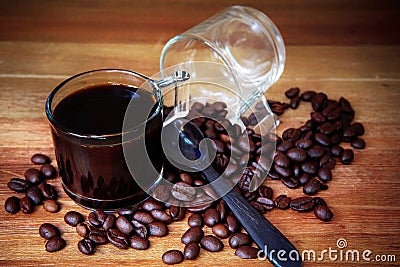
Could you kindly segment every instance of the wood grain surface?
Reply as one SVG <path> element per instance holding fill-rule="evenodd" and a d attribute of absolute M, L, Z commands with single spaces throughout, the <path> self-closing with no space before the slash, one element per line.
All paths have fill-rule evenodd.
<path fill-rule="evenodd" d="M 319 192 L 319 196 L 325 198 L 335 215 L 330 223 L 321 222 L 311 213 L 275 210 L 266 215 L 294 244 L 300 251 L 313 250 L 319 255 L 324 250 L 335 249 L 344 253 L 349 250 L 372 250 L 370 263 L 360 257 L 360 261 L 330 260 L 326 253 L 323 261 L 305 261 L 304 266 L 352 266 L 358 264 L 373 266 L 400 265 L 400 208 L 398 202 L 400 191 L 400 111 L 400 6 L 398 1 L 346 1 L 286 0 L 281 1 L 242 1 L 241 4 L 253 6 L 267 13 L 279 27 L 287 45 L 287 60 L 283 76 L 266 94 L 268 99 L 286 101 L 283 92 L 294 85 L 303 90 L 315 90 L 324 92 L 333 100 L 343 96 L 350 100 L 356 112 L 355 121 L 362 122 L 367 130 L 364 136 L 367 146 L 365 150 L 356 150 L 354 163 L 347 166 L 337 165 L 327 191 Z M 53 146 L 44 110 L 44 103 L 51 90 L 64 79 L 79 72 L 100 68 L 124 68 L 150 75 L 158 71 L 158 60 L 163 45 L 168 39 L 198 23 L 226 7 L 240 2 L 222 1 L 96 1 L 0 1 L 0 202 L 2 206 L 7 197 L 14 195 L 5 185 L 11 177 L 21 177 L 26 169 L 32 166 L 29 159 L 36 151 L 51 155 L 55 165 Z M 85 256 L 77 250 L 78 237 L 74 229 L 63 222 L 63 214 L 72 209 L 87 215 L 88 211 L 78 206 L 65 195 L 59 178 L 49 182 L 55 185 L 60 195 L 61 211 L 55 214 L 46 213 L 42 207 L 36 207 L 35 212 L 29 215 L 21 213 L 11 215 L 0 209 L 0 266 L 157 266 L 162 265 L 161 256 L 168 249 L 184 249 L 179 239 L 187 227 L 186 220 L 169 225 L 170 235 L 164 238 L 150 238 L 151 246 L 147 251 L 120 250 L 110 245 L 100 246 L 92 257 Z M 271 266 L 270 262 L 255 260 L 243 260 L 237 257 L 224 239 L 225 248 L 218 254 L 202 251 L 198 260 L 182 262 L 181 266 Z M 51 222 L 58 226 L 67 242 L 66 248 L 56 253 L 46 253 L 44 243 L 38 232 L 39 225 L 45 222 Z M 289 110 L 282 116 L 278 133 L 289 127 L 298 127 L 308 119 L 311 106 L 302 102 L 297 111 Z M 301 189 L 291 190 L 276 181 L 269 180 L 265 183 L 273 188 L 275 195 L 284 194 L 294 197 L 302 195 Z M 376 256 L 395 255 L 397 262 L 379 262 Z M 339 249 L 336 243 L 341 237 L 347 241 L 347 248 Z"/>

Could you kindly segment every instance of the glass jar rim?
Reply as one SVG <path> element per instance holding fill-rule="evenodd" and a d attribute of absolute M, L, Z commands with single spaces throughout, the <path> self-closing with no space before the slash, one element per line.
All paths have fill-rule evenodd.
<path fill-rule="evenodd" d="M 91 70 L 76 74 L 68 78 L 55 87 L 46 99 L 45 110 L 46 115 L 51 125 L 64 134 L 80 138 L 99 140 L 110 139 L 110 138 L 121 137 L 122 135 L 131 133 L 143 126 L 144 124 L 153 119 L 161 112 L 162 108 L 162 95 L 158 96 L 154 96 L 156 99 L 157 108 L 152 112 L 151 116 L 141 123 L 132 128 L 128 129 L 128 131 L 123 132 L 123 131 L 116 133 L 100 135 L 92 134 L 78 133 L 66 127 L 56 120 L 53 115 L 52 108 L 52 103 L 53 99 L 58 92 L 66 85 L 75 79 L 79 78 L 95 73 L 123 73 L 135 76 L 144 80 L 144 83 L 151 80 L 150 78 L 140 73 L 124 69 L 106 68 L 104 69 L 97 69 Z"/>

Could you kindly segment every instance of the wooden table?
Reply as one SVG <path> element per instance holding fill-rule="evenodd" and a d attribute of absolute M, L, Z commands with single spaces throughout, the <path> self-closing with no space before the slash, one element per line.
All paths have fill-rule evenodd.
<path fill-rule="evenodd" d="M 283 91 L 292 86 L 324 92 L 336 100 L 342 95 L 351 101 L 356 112 L 355 120 L 365 124 L 367 149 L 355 151 L 355 162 L 348 166 L 338 165 L 333 172 L 334 178 L 329 184 L 329 190 L 318 194 L 325 198 L 335 215 L 331 222 L 325 223 L 318 220 L 310 213 L 274 210 L 266 216 L 301 250 L 315 250 L 318 256 L 324 250 L 335 249 L 345 254 L 343 260 L 332 260 L 325 254 L 324 261 L 306 261 L 305 266 L 347 266 L 357 262 L 344 260 L 347 250 L 372 250 L 370 263 L 361 258 L 359 263 L 374 266 L 386 266 L 400 262 L 399 182 L 400 164 L 400 115 L 399 111 L 400 89 L 400 5 L 398 1 L 378 1 L 318 0 L 297 1 L 285 0 L 281 1 L 243 1 L 242 4 L 253 6 L 267 13 L 279 27 L 287 45 L 287 61 L 283 76 L 265 95 L 270 99 L 285 101 Z M 71 75 L 88 70 L 102 68 L 126 68 L 150 75 L 158 71 L 158 60 L 163 44 L 169 39 L 230 5 L 229 1 L 37 1 L 17 1 L 0 1 L 0 203 L 13 194 L 5 185 L 10 178 L 22 176 L 24 171 L 31 166 L 30 156 L 39 151 L 54 157 L 52 142 L 44 109 L 45 98 L 57 84 Z M 161 254 L 168 249 L 184 249 L 179 237 L 187 227 L 186 220 L 170 226 L 170 236 L 161 239 L 151 238 L 151 247 L 148 251 L 120 250 L 110 245 L 99 247 L 95 255 L 86 257 L 77 250 L 76 244 L 79 239 L 74 229 L 63 222 L 63 216 L 69 209 L 89 214 L 69 199 L 62 190 L 60 180 L 51 181 L 60 194 L 61 212 L 54 214 L 47 213 L 39 206 L 32 215 L 20 214 L 12 215 L 0 210 L 0 265 L 13 266 L 52 265 L 56 266 L 111 265 L 141 266 L 162 264 Z M 193 261 L 186 261 L 181 265 L 244 266 L 271 266 L 268 262 L 256 259 L 247 261 L 236 257 L 225 241 L 223 252 L 211 253 L 201 252 L 200 259 Z M 64 250 L 52 254 L 45 252 L 43 239 L 38 235 L 38 226 L 44 222 L 51 222 L 60 227 L 68 246 Z M 290 110 L 285 113 L 278 131 L 305 123 L 311 107 L 302 103 L 297 111 Z M 274 188 L 276 194 L 285 193 L 293 197 L 303 195 L 300 190 L 289 190 L 277 182 L 268 180 L 267 184 Z M 376 256 L 395 255 L 396 263 L 378 262 Z M 343 237 L 349 245 L 339 250 L 336 242 Z"/>

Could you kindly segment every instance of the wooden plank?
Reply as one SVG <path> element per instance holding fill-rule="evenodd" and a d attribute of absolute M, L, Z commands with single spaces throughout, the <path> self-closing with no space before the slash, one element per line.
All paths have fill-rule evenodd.
<path fill-rule="evenodd" d="M 150 1 L 105 1 L 99 0 L 87 2 L 75 1 L 50 1 L 37 0 L 27 1 L 0 1 L 0 40 L 24 41 L 77 42 L 105 42 L 124 43 L 149 42 L 154 43 L 159 42 L 163 43 L 172 37 L 190 28 L 227 7 L 232 5 L 232 1 L 168 1 L 168 6 L 164 0 Z M 280 28 L 287 44 L 306 45 L 313 45 L 389 44 L 400 44 L 400 38 L 398 32 L 400 25 L 400 13 L 399 2 L 395 0 L 382 0 L 378 2 L 373 0 L 338 0 L 321 1 L 311 0 L 298 2 L 294 0 L 274 1 L 266 1 L 246 0 L 239 3 L 243 5 L 252 6 L 268 14 Z"/>

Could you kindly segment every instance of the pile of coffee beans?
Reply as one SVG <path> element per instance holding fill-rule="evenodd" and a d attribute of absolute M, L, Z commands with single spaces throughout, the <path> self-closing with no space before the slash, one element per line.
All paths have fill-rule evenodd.
<path fill-rule="evenodd" d="M 302 127 L 285 129 L 280 137 L 273 132 L 262 136 L 253 130 L 252 126 L 257 125 L 257 111 L 242 119 L 245 129 L 227 120 L 227 106 L 224 102 L 205 103 L 194 103 L 187 117 L 202 130 L 205 137 L 212 139 L 217 153 L 212 166 L 256 209 L 261 213 L 267 213 L 273 209 L 290 210 L 302 212 L 313 212 L 316 218 L 326 222 L 333 218 L 333 214 L 323 198 L 315 196 L 321 190 L 327 190 L 329 181 L 333 179 L 332 171 L 337 163 L 350 164 L 354 159 L 353 149 L 343 147 L 341 143 L 349 143 L 353 148 L 362 149 L 367 145 L 361 137 L 365 131 L 363 125 L 357 122 L 353 123 L 355 113 L 347 99 L 341 97 L 338 101 L 330 99 L 322 92 L 307 91 L 301 94 L 299 88 L 293 87 L 284 93 L 290 99 L 289 103 L 268 100 L 272 112 L 279 116 L 289 109 L 295 109 L 303 102 L 310 102 L 313 110 L 310 114 L 310 118 Z M 95 253 L 96 247 L 110 243 L 120 249 L 147 250 L 150 246 L 149 236 L 164 237 L 169 234 L 169 225 L 176 221 L 180 221 L 187 217 L 188 229 L 182 234 L 181 241 L 184 247 L 182 251 L 175 249 L 166 251 L 162 256 L 162 261 L 166 264 L 178 264 L 185 260 L 193 260 L 199 257 L 201 249 L 210 252 L 220 252 L 224 247 L 223 239 L 228 240 L 229 247 L 235 250 L 235 255 L 244 259 L 256 258 L 259 250 L 234 216 L 223 200 L 219 198 L 211 187 L 203 187 L 207 182 L 201 173 L 185 172 L 168 163 L 164 165 L 164 178 L 174 185 L 170 188 L 163 186 L 156 187 L 151 197 L 137 207 L 129 207 L 118 210 L 118 214 L 112 214 L 99 210 L 90 212 L 86 218 L 77 211 L 68 211 L 64 217 L 64 222 L 75 228 L 80 240 L 77 245 L 78 249 L 82 254 L 89 255 Z M 8 198 L 5 204 L 6 211 L 14 214 L 21 210 L 25 213 L 31 213 L 35 205 L 42 205 L 46 211 L 56 212 L 60 209 L 57 201 L 57 191 L 44 180 L 56 177 L 56 169 L 51 165 L 48 156 L 37 154 L 32 157 L 32 162 L 41 166 L 40 170 L 32 168 L 25 172 L 25 179 L 12 178 L 7 185 L 13 191 L 26 194 L 21 199 L 15 196 Z M 61 250 L 66 244 L 57 227 L 49 223 L 44 223 L 39 230 L 40 235 L 47 240 L 46 250 L 51 252 Z M 282 194 L 275 196 L 272 188 L 262 183 L 266 178 L 279 181 L 291 189 L 302 188 L 304 195 L 295 197 Z M 182 207 L 173 203 L 185 202 L 206 203 L 187 207 Z M 169 107 L 164 107 L 165 116 L 173 110 Z M 210 230 L 212 234 L 204 234 Z M 259 185 L 256 190 L 251 190 Z"/>
<path fill-rule="evenodd" d="M 18 213 L 20 211 L 27 214 L 34 212 L 34 206 L 42 205 L 45 210 L 51 213 L 55 213 L 59 211 L 60 207 L 57 201 L 58 197 L 58 193 L 54 187 L 46 182 L 46 180 L 55 178 L 57 174 L 56 168 L 52 165 L 49 157 L 42 154 L 36 154 L 31 157 L 32 164 L 41 165 L 40 169 L 34 168 L 30 168 L 24 172 L 24 179 L 19 177 L 11 178 L 7 184 L 8 188 L 17 193 L 22 193 L 25 195 L 20 198 L 16 196 L 9 197 L 5 202 L 5 210 L 12 214 Z"/>

